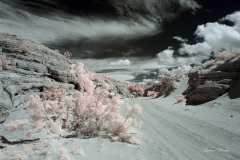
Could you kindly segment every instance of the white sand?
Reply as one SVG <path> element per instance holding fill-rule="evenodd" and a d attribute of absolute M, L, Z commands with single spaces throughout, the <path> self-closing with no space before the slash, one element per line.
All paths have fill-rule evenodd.
<path fill-rule="evenodd" d="M 230 100 L 226 94 L 214 101 L 198 106 L 185 106 L 184 102 L 176 104 L 175 96 L 180 94 L 186 87 L 186 78 L 181 83 L 180 87 L 168 97 L 155 99 L 147 98 L 127 99 L 126 101 L 130 103 L 139 103 L 143 108 L 143 114 L 138 117 L 144 124 L 138 135 L 136 137 L 141 140 L 141 145 L 134 145 L 117 142 L 111 142 L 107 139 L 100 139 L 96 138 L 92 139 L 47 139 L 50 143 L 48 147 L 42 147 L 42 150 L 48 150 L 50 154 L 48 159 L 58 159 L 55 153 L 58 148 L 62 146 L 71 151 L 71 148 L 82 147 L 84 151 L 84 156 L 79 157 L 69 153 L 71 160 L 83 159 L 81 160 L 173 160 L 177 159 L 184 160 L 206 160 L 210 159 L 215 160 L 222 160 L 231 159 L 235 160 L 240 159 L 240 99 Z M 0 133 L 10 139 L 17 139 L 22 136 L 19 134 L 9 134 L 3 130 L 3 125 L 0 125 Z M 7 121 L 16 116 L 21 117 L 26 117 L 25 111 L 13 112 Z M 40 159 L 36 151 L 36 154 L 28 158 L 29 160 Z M 15 146 L 15 150 L 22 150 L 22 146 Z M 9 153 L 10 149 L 3 152 Z"/>
<path fill-rule="evenodd" d="M 103 74 L 110 78 L 119 80 L 119 81 L 123 82 L 128 81 L 134 79 L 134 76 L 130 75 L 122 74 L 113 74 L 105 73 Z"/>

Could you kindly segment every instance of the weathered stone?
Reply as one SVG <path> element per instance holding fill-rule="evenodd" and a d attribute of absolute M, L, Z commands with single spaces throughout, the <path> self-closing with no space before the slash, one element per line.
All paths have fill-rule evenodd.
<path fill-rule="evenodd" d="M 215 99 L 224 94 L 229 92 L 229 97 L 232 98 L 236 98 L 240 97 L 239 89 L 240 89 L 239 81 L 240 75 L 240 55 L 235 55 L 237 56 L 230 60 L 225 62 L 221 61 L 214 61 L 212 65 L 208 68 L 204 68 L 209 70 L 209 72 L 203 74 L 199 74 L 197 70 L 188 74 L 189 78 L 189 86 L 183 94 L 186 95 L 186 99 L 187 99 L 186 103 L 189 104 L 201 104 Z"/>
<path fill-rule="evenodd" d="M 49 80 L 50 81 L 56 81 L 61 83 L 64 88 L 70 92 L 76 92 L 75 89 L 79 89 L 76 77 L 69 72 L 71 64 L 76 63 L 76 61 L 72 59 L 69 59 L 59 53 L 48 48 L 39 43 L 34 42 L 23 38 L 17 38 L 17 36 L 5 33 L 0 33 L 0 57 L 4 56 L 9 62 L 9 67 L 5 70 L 0 70 L 0 123 L 5 120 L 8 116 L 8 111 L 21 105 L 26 107 L 26 103 L 29 99 L 29 96 L 35 94 L 39 94 L 47 84 Z M 109 79 L 109 84 L 112 92 L 119 93 L 116 86 L 117 82 L 113 80 Z M 123 96 L 130 96 L 129 92 L 123 93 Z M 22 46 L 25 46 L 24 52 L 20 51 Z"/>

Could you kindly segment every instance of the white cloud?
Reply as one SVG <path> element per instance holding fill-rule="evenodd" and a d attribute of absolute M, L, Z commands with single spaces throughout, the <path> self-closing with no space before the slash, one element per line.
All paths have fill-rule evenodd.
<path fill-rule="evenodd" d="M 159 64 L 162 66 L 169 67 L 179 66 L 193 64 L 193 63 L 196 64 L 200 62 L 201 58 L 198 56 L 192 57 L 194 56 L 188 57 L 175 57 L 173 56 L 174 50 L 173 50 L 170 48 L 167 49 L 157 54 Z M 192 48 L 189 48 L 189 52 L 191 49 Z"/>
<path fill-rule="evenodd" d="M 188 45 L 190 44 L 183 43 L 181 48 L 179 49 L 179 53 L 183 55 L 183 54 L 194 55 L 198 54 L 199 53 L 206 54 L 206 52 L 208 56 L 211 53 L 212 49 L 212 47 L 206 42 L 202 42 L 204 43 L 198 43 L 194 45 Z"/>
<path fill-rule="evenodd" d="M 159 64 L 163 65 L 167 65 L 165 64 L 169 65 L 174 64 L 175 60 L 173 57 L 174 50 L 173 50 L 170 48 L 167 49 L 157 54 L 159 60 Z"/>
<path fill-rule="evenodd" d="M 111 40 L 117 38 L 129 39 L 152 35 L 160 32 L 159 27 L 159 23 L 155 22 L 162 22 L 166 17 L 173 18 L 175 13 L 169 10 L 163 10 L 173 2 L 180 4 L 181 8 L 185 9 L 189 8 L 194 9 L 198 7 L 197 3 L 193 0 L 144 0 L 116 0 L 114 1 L 109 1 L 112 5 L 116 7 L 119 12 L 125 12 L 122 14 L 128 15 L 117 20 L 110 20 L 107 18 L 91 17 L 85 16 L 83 17 L 71 16 L 60 11 L 56 15 L 52 14 L 47 17 L 40 17 L 32 14 L 26 11 L 13 6 L 17 5 L 13 1 L 9 1 L 9 3 L 4 2 L 0 2 L 0 12 L 1 16 L 0 21 L 0 31 L 21 35 L 27 38 L 36 39 L 42 42 L 46 43 L 58 40 L 66 39 L 71 40 L 97 40 L 105 38 L 107 40 Z M 147 11 L 142 12 L 143 9 Z M 150 15 L 144 15 L 150 13 Z"/>
<path fill-rule="evenodd" d="M 181 6 L 182 5 L 184 7 L 188 8 L 195 9 L 200 7 L 199 3 L 198 5 L 194 0 L 178 0 Z"/>
<path fill-rule="evenodd" d="M 130 19 L 124 18 L 120 20 L 111 20 L 102 18 L 94 17 L 83 17 L 71 16 L 61 12 L 57 15 L 50 15 L 47 17 L 42 17 L 34 15 L 23 10 L 17 9 L 3 2 L 0 2 L 0 13 L 2 17 L 0 19 L 0 31 L 15 34 L 21 35 L 27 38 L 36 39 L 42 42 L 50 42 L 58 40 L 61 40 L 65 38 L 71 40 L 97 40 L 101 39 L 106 38 L 105 40 L 111 40 L 115 38 L 119 38 L 130 39 L 143 36 L 148 36 L 156 33 L 160 31 L 154 22 L 148 21 L 145 19 L 140 17 L 137 22 Z"/>
<path fill-rule="evenodd" d="M 228 15 L 221 20 L 227 20 L 231 21 L 235 23 L 235 26 L 233 27 L 236 31 L 240 32 L 240 11 L 236 12 L 230 15 Z"/>
<path fill-rule="evenodd" d="M 130 60 L 126 59 L 124 60 L 119 60 L 115 62 L 111 62 L 110 65 L 114 65 L 115 66 L 116 65 L 121 66 L 119 65 L 124 66 L 130 66 L 131 64 Z"/>
<path fill-rule="evenodd" d="M 183 43 L 188 41 L 188 40 L 178 36 L 175 36 L 172 38 L 180 42 L 184 42 Z"/>
<path fill-rule="evenodd" d="M 232 51 L 240 47 L 239 45 L 240 43 L 240 12 L 236 12 L 223 18 L 223 20 L 229 20 L 233 22 L 234 22 L 234 26 L 228 26 L 224 24 L 221 24 L 217 22 L 212 23 L 208 23 L 204 25 L 199 25 L 196 30 L 195 35 L 200 38 L 203 38 L 203 42 L 192 45 L 187 44 L 183 43 L 181 48 L 179 49 L 179 53 L 181 54 L 185 54 L 194 55 L 199 54 L 199 53 L 204 56 L 210 56 L 212 52 L 216 53 L 224 49 Z"/>

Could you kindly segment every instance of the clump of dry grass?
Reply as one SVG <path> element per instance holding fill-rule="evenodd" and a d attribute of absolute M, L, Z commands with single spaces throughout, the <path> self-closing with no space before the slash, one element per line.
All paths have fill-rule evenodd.
<path fill-rule="evenodd" d="M 31 49 L 28 44 L 24 43 L 23 44 L 19 46 L 19 50 L 23 53 L 27 53 L 31 52 Z"/>

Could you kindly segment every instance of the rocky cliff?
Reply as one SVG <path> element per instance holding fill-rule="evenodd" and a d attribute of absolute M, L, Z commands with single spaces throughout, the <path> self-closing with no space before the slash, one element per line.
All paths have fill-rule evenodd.
<path fill-rule="evenodd" d="M 230 53 L 225 52 L 225 57 L 205 62 L 203 65 L 194 69 L 188 74 L 189 78 L 189 85 L 187 89 L 183 94 L 186 95 L 186 100 L 187 98 L 186 104 L 201 104 L 213 100 L 226 93 L 228 93 L 230 98 L 236 98 L 240 97 L 240 61 L 240 57 L 239 52 L 228 54 Z"/>

